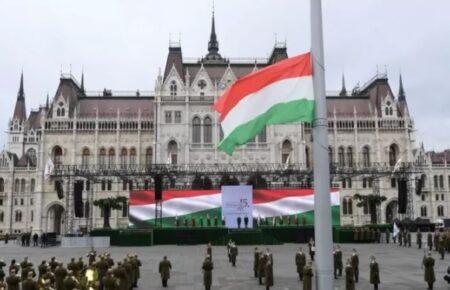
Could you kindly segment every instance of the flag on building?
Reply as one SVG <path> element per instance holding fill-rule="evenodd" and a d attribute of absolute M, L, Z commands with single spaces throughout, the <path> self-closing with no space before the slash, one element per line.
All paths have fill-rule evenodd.
<path fill-rule="evenodd" d="M 177 218 L 181 225 L 185 219 L 190 222 L 194 217 L 198 223 L 201 217 L 205 225 L 208 215 L 212 221 L 216 216 L 219 221 L 223 218 L 221 209 L 222 201 L 220 188 L 215 190 L 170 190 L 164 191 L 162 203 L 162 225 L 172 227 L 175 225 Z M 314 196 L 313 189 L 279 189 L 275 190 L 267 189 L 253 189 L 253 218 L 278 218 L 281 216 L 295 218 L 296 215 L 300 221 L 304 220 L 309 224 L 313 224 L 314 214 Z M 155 200 L 153 191 L 141 191 L 137 190 L 130 193 L 129 206 L 130 204 L 130 220 L 133 226 L 138 227 L 153 224 L 155 217 Z M 339 191 L 333 188 L 330 193 L 332 209 L 333 225 L 340 225 L 340 204 Z"/>
<path fill-rule="evenodd" d="M 312 122 L 314 117 L 314 102 L 311 57 L 310 53 L 297 56 L 281 61 L 244 77 L 235 82 L 214 104 L 214 108 L 219 114 L 224 137 L 218 148 L 231 155 L 237 146 L 246 143 L 262 131 L 266 125 L 296 122 Z"/>

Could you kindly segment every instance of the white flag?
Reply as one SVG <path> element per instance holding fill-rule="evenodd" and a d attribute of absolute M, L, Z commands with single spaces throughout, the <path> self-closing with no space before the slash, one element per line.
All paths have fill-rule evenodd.
<path fill-rule="evenodd" d="M 44 174 L 45 179 L 48 180 L 50 179 L 50 177 L 53 173 L 54 169 L 54 165 L 53 161 L 49 158 L 45 167 Z"/>
<path fill-rule="evenodd" d="M 396 238 L 400 231 L 395 222 L 394 221 L 393 228 L 393 237 Z"/>

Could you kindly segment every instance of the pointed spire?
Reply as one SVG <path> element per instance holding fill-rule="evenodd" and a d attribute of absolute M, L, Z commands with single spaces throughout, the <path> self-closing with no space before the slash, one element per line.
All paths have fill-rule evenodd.
<path fill-rule="evenodd" d="M 22 121 L 26 120 L 26 111 L 25 100 L 24 83 L 23 72 L 22 70 L 21 76 L 19 90 L 17 95 L 17 99 L 14 111 L 13 118 L 14 119 L 18 119 L 16 120 Z"/>
<path fill-rule="evenodd" d="M 345 83 L 345 77 L 343 73 L 342 75 L 342 86 L 341 90 L 339 94 L 341 96 L 346 96 L 347 94 Z"/>
<path fill-rule="evenodd" d="M 23 100 L 25 99 L 24 86 L 23 74 L 23 70 L 22 70 L 20 82 L 20 85 L 18 93 L 17 100 Z"/>
<path fill-rule="evenodd" d="M 220 54 L 218 53 L 219 49 L 219 44 L 217 40 L 217 37 L 215 29 L 215 13 L 214 8 L 213 6 L 212 17 L 212 21 L 211 28 L 210 39 L 208 43 L 208 53 L 206 57 L 206 59 L 211 60 L 215 60 L 220 59 L 222 58 Z"/>
<path fill-rule="evenodd" d="M 80 87 L 81 91 L 84 95 L 85 92 L 84 83 L 84 70 L 82 70 L 81 83 Z"/>
<path fill-rule="evenodd" d="M 46 106 L 46 109 L 49 109 L 49 93 L 47 93 L 46 104 L 45 108 Z"/>
<path fill-rule="evenodd" d="M 405 99 L 405 94 L 403 86 L 402 76 L 400 72 L 399 83 L 399 88 L 398 97 L 399 101 L 402 100 L 404 101 Z"/>

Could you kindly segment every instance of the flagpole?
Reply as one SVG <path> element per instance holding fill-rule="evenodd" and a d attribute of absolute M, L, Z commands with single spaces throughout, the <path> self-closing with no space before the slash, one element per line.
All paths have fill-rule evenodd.
<path fill-rule="evenodd" d="M 327 111 L 325 91 L 324 57 L 323 44 L 322 13 L 321 0 L 311 0 L 311 49 L 313 68 L 313 81 L 315 105 L 315 118 L 313 126 L 313 143 L 314 191 L 315 189 L 314 200 L 315 205 L 314 214 L 315 237 L 316 251 L 316 265 L 315 269 L 316 289 L 325 290 L 333 290 L 334 288 L 332 253 L 333 242 L 332 238 L 331 217 L 330 186 L 330 176 L 328 146 L 328 132 Z"/>

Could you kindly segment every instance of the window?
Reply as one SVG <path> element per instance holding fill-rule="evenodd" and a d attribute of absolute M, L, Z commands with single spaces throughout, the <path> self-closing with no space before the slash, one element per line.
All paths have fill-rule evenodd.
<path fill-rule="evenodd" d="M 441 194 L 441 200 L 444 201 L 444 194 Z"/>
<path fill-rule="evenodd" d="M 398 146 L 396 144 L 392 144 L 389 148 L 389 165 L 391 166 L 395 166 L 397 162 L 398 156 L 397 158 L 398 152 Z"/>
<path fill-rule="evenodd" d="M 420 211 L 421 218 L 422 217 L 426 217 L 427 215 L 427 208 L 424 204 L 424 206 L 421 206 Z"/>
<path fill-rule="evenodd" d="M 82 166 L 83 168 L 87 168 L 89 164 L 90 150 L 88 148 L 84 148 L 82 152 L 82 162 L 81 160 Z"/>
<path fill-rule="evenodd" d="M 23 193 L 25 192 L 26 184 L 26 183 L 25 179 L 22 179 L 21 181 L 21 185 L 20 192 Z"/>
<path fill-rule="evenodd" d="M 426 197 L 423 193 L 421 196 L 421 200 L 424 201 L 426 200 Z"/>
<path fill-rule="evenodd" d="M 27 152 L 27 156 L 29 165 L 33 167 L 37 165 L 37 163 L 36 150 L 31 148 Z"/>
<path fill-rule="evenodd" d="M 435 196 L 435 200 L 438 201 L 439 201 L 439 194 L 436 194 Z"/>
<path fill-rule="evenodd" d="M 352 147 L 348 147 L 347 150 L 347 166 L 351 168 L 352 166 L 353 168 L 353 151 Z"/>
<path fill-rule="evenodd" d="M 24 199 L 22 198 L 20 198 L 20 205 L 23 206 L 24 204 Z"/>
<path fill-rule="evenodd" d="M 30 221 L 33 222 L 34 218 L 34 212 L 32 209 L 30 212 Z"/>
<path fill-rule="evenodd" d="M 264 126 L 264 127 L 260 133 L 258 135 L 258 142 L 261 143 L 266 143 L 267 141 L 267 133 L 266 126 Z"/>
<path fill-rule="evenodd" d="M 174 114 L 175 114 L 174 118 L 174 122 L 177 123 L 181 123 L 181 111 L 175 111 Z"/>
<path fill-rule="evenodd" d="M 107 190 L 110 190 L 108 191 L 112 190 L 112 182 L 113 181 L 109 180 L 107 182 Z"/>
<path fill-rule="evenodd" d="M 53 161 L 55 165 L 61 165 L 63 160 L 63 152 L 61 147 L 59 146 L 55 146 L 53 149 Z"/>
<path fill-rule="evenodd" d="M 368 146 L 364 146 L 362 150 L 363 164 L 364 167 L 370 167 L 370 150 Z"/>
<path fill-rule="evenodd" d="M 15 180 L 14 191 L 15 193 L 19 193 L 20 187 L 20 180 L 18 179 Z"/>
<path fill-rule="evenodd" d="M 30 184 L 30 192 L 33 193 L 35 192 L 35 179 L 31 179 Z"/>
<path fill-rule="evenodd" d="M 32 198 L 30 198 L 30 205 L 34 205 L 34 199 Z"/>
<path fill-rule="evenodd" d="M 99 162 L 100 168 L 104 168 L 106 164 L 106 150 L 105 148 L 101 148 L 99 152 Z"/>
<path fill-rule="evenodd" d="M 436 174 L 433 178 L 434 182 L 434 187 L 437 188 L 438 188 L 438 177 Z"/>
<path fill-rule="evenodd" d="M 333 164 L 334 162 L 334 156 L 333 149 L 330 145 L 328 149 L 329 156 L 329 160 L 330 164 Z"/>
<path fill-rule="evenodd" d="M 367 178 L 363 178 L 362 181 L 362 187 L 365 188 L 367 187 Z"/>
<path fill-rule="evenodd" d="M 305 148 L 306 167 L 308 170 L 311 166 L 310 151 L 309 147 L 307 145 Z"/>
<path fill-rule="evenodd" d="M 152 147 L 148 147 L 146 150 L 145 160 L 145 164 L 148 166 L 152 164 L 153 158 L 153 152 Z"/>
<path fill-rule="evenodd" d="M 123 191 L 127 190 L 127 181 L 125 180 L 123 180 L 122 190 L 125 190 Z"/>
<path fill-rule="evenodd" d="M 343 147 L 339 147 L 338 150 L 338 161 L 339 167 L 344 167 L 345 165 L 344 149 Z"/>
<path fill-rule="evenodd" d="M 343 214 L 346 215 L 352 215 L 353 213 L 352 198 L 345 197 L 343 200 Z"/>
<path fill-rule="evenodd" d="M 168 143 L 168 163 L 171 164 L 176 165 L 177 163 L 177 156 L 178 148 L 177 143 L 173 140 Z"/>
<path fill-rule="evenodd" d="M 396 178 L 391 178 L 391 188 L 395 188 L 396 186 Z"/>
<path fill-rule="evenodd" d="M 292 145 L 290 141 L 289 140 L 285 140 L 282 144 L 281 153 L 281 161 L 284 165 L 285 164 L 291 163 L 291 155 L 293 148 L 292 150 Z"/>
<path fill-rule="evenodd" d="M 444 188 L 444 180 L 443 175 L 440 175 L 439 178 L 439 186 L 440 188 Z"/>
<path fill-rule="evenodd" d="M 203 135 L 204 133 L 203 139 L 204 143 L 208 144 L 212 143 L 212 121 L 210 117 L 205 117 L 203 123 Z"/>
<path fill-rule="evenodd" d="M 128 181 L 129 190 L 133 190 L 133 181 L 131 180 Z"/>
<path fill-rule="evenodd" d="M 347 181 L 348 188 L 352 188 L 352 179 L 350 178 L 348 178 Z"/>
<path fill-rule="evenodd" d="M 129 160 L 129 164 L 132 165 L 136 165 L 136 150 L 135 148 L 131 148 L 130 153 Z"/>
<path fill-rule="evenodd" d="M 115 163 L 115 152 L 114 148 L 110 148 L 108 154 L 108 164 L 111 169 Z"/>
<path fill-rule="evenodd" d="M 437 208 L 437 215 L 440 217 L 444 216 L 444 207 L 443 205 L 439 205 Z"/>
<path fill-rule="evenodd" d="M 128 202 L 124 202 L 122 206 L 122 217 L 127 217 L 128 215 Z"/>
<path fill-rule="evenodd" d="M 347 182 L 346 178 L 343 178 L 342 181 L 342 188 L 347 188 L 347 184 L 346 186 L 347 183 L 346 180 Z"/>
<path fill-rule="evenodd" d="M 104 191 L 106 190 L 106 182 L 107 181 L 103 180 L 101 182 L 101 190 Z"/>
<path fill-rule="evenodd" d="M 201 143 L 201 121 L 199 117 L 194 117 L 192 121 L 192 143 L 197 144 Z"/>
<path fill-rule="evenodd" d="M 0 199 L 0 206 L 3 206 L 3 199 Z"/>
<path fill-rule="evenodd" d="M 366 215 L 370 212 L 369 211 L 368 202 L 365 202 L 363 206 L 363 214 Z"/>
<path fill-rule="evenodd" d="M 128 155 L 128 152 L 126 148 L 122 148 L 120 158 L 120 164 L 122 169 L 126 168 Z"/>
<path fill-rule="evenodd" d="M 4 179 L 2 178 L 0 178 L 0 192 L 4 192 Z"/>
<path fill-rule="evenodd" d="M 165 123 L 170 124 L 168 123 L 172 123 L 172 111 L 165 111 Z"/>
<path fill-rule="evenodd" d="M 177 94 L 177 85 L 176 81 L 172 80 L 170 84 L 170 96 L 176 96 Z"/>
<path fill-rule="evenodd" d="M 90 180 L 87 180 L 86 183 L 86 191 L 89 191 L 90 189 Z"/>
<path fill-rule="evenodd" d="M 15 211 L 15 222 L 21 222 L 22 220 L 22 212 L 20 210 L 16 210 L 18 211 Z"/>

